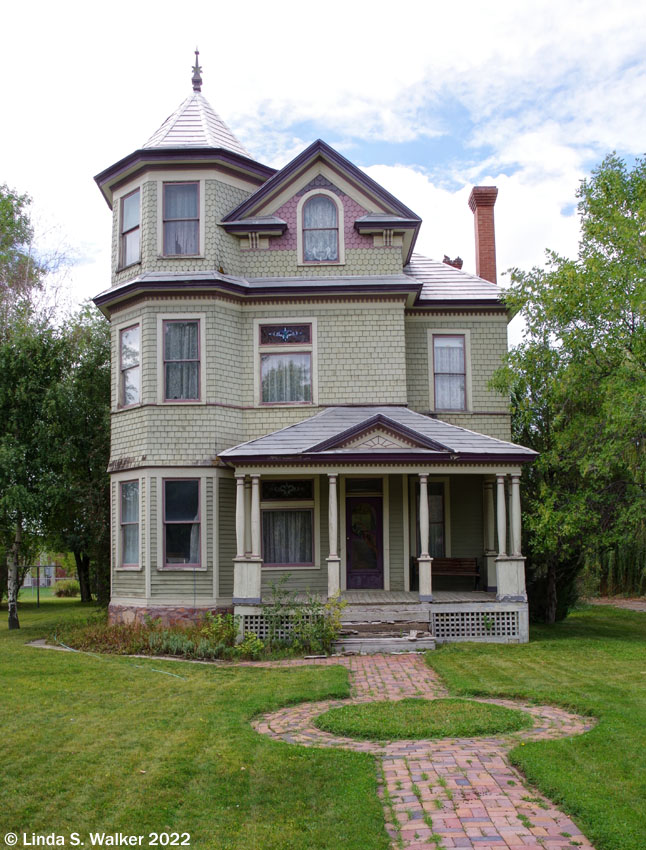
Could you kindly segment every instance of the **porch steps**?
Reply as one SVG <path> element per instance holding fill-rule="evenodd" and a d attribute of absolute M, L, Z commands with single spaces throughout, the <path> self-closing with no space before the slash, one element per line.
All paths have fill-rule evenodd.
<path fill-rule="evenodd" d="M 412 622 L 424 622 L 427 628 L 430 620 L 430 610 L 428 606 L 418 603 L 384 604 L 366 604 L 348 603 L 341 613 L 341 624 L 376 622 L 395 622 L 399 623 Z"/>
<path fill-rule="evenodd" d="M 428 622 L 402 620 L 396 621 L 376 621 L 343 623 L 339 639 L 335 644 L 335 650 L 339 652 L 364 654 L 410 652 L 418 652 L 435 649 L 435 641 L 429 630 Z"/>

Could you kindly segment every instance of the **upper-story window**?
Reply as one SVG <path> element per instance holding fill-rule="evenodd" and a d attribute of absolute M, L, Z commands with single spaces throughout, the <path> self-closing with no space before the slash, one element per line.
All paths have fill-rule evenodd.
<path fill-rule="evenodd" d="M 339 258 L 339 231 L 337 206 L 331 198 L 325 195 L 317 194 L 307 200 L 303 207 L 302 214 L 303 258 L 304 262 L 337 262 Z"/>
<path fill-rule="evenodd" d="M 121 201 L 121 227 L 120 250 L 120 266 L 125 267 L 140 261 L 141 256 L 140 249 L 140 190 L 138 189 L 124 197 Z"/>
<path fill-rule="evenodd" d="M 435 408 L 439 410 L 466 410 L 466 348 L 464 335 L 442 335 L 434 334 L 433 340 L 434 387 Z"/>
<path fill-rule="evenodd" d="M 260 379 L 260 400 L 262 404 L 311 403 L 313 398 L 312 387 L 312 324 L 301 324 L 277 325 L 263 324 L 259 325 Z"/>
<path fill-rule="evenodd" d="M 141 354 L 140 325 L 136 324 L 120 331 L 120 365 L 119 404 L 123 407 L 138 404 L 141 399 Z"/>
<path fill-rule="evenodd" d="M 199 251 L 199 184 L 194 181 L 189 183 L 163 183 L 163 252 L 165 256 L 197 255 Z"/>
<path fill-rule="evenodd" d="M 200 320 L 188 320 L 170 319 L 163 322 L 164 401 L 200 401 Z"/>

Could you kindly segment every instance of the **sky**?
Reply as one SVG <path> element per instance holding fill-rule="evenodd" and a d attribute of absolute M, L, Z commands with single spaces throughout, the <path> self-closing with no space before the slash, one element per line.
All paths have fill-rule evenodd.
<path fill-rule="evenodd" d="M 505 270 L 543 265 L 547 248 L 574 257 L 578 238 L 576 187 L 612 150 L 632 163 L 646 148 L 646 4 L 641 0 L 568 0 L 498 0 L 494 3 L 409 0 L 406 4 L 328 0 L 322 6 L 284 0 L 275 5 L 249 0 L 243 3 L 118 0 L 109 3 L 33 2 L 9 4 L 2 12 L 0 182 L 30 195 L 39 245 L 46 251 L 65 250 L 73 260 L 64 282 L 71 304 L 87 299 L 109 287 L 111 214 L 92 177 L 143 144 L 190 92 L 194 47 L 199 46 L 205 97 L 257 160 L 280 168 L 316 138 L 323 138 L 424 219 L 416 250 L 434 258 L 462 256 L 465 270 L 475 272 L 473 217 L 466 202 L 472 185 L 497 185 L 499 193 L 495 210 L 499 282 L 506 284 Z"/>

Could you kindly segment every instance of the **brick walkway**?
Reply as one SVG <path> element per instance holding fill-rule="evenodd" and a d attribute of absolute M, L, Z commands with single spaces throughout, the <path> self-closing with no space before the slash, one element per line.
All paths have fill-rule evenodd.
<path fill-rule="evenodd" d="M 333 736 L 314 727 L 315 716 L 348 702 L 338 699 L 283 708 L 254 722 L 257 731 L 286 742 L 308 746 L 339 747 L 373 754 L 381 759 L 380 793 L 393 848 L 403 847 L 412 850 L 439 848 L 467 850 L 526 850 L 532 848 L 551 850 L 594 849 L 573 822 L 543 797 L 525 785 L 521 775 L 510 766 L 505 754 L 518 743 L 582 734 L 595 722 L 554 707 L 528 705 L 508 700 L 477 700 L 524 710 L 531 714 L 536 724 L 529 730 L 492 738 L 395 741 L 382 744 Z M 353 703 L 401 699 L 405 697 L 440 698 L 448 694 L 420 655 L 360 656 L 302 661 L 297 663 L 342 664 L 350 670 Z M 287 666 L 291 662 L 280 662 L 261 666 Z"/>

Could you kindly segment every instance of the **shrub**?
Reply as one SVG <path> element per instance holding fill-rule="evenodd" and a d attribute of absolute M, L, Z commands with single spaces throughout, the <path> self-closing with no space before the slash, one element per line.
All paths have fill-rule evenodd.
<path fill-rule="evenodd" d="M 80 586 L 78 580 L 66 580 L 57 582 L 54 588 L 54 595 L 57 597 L 77 597 L 80 593 Z"/>

